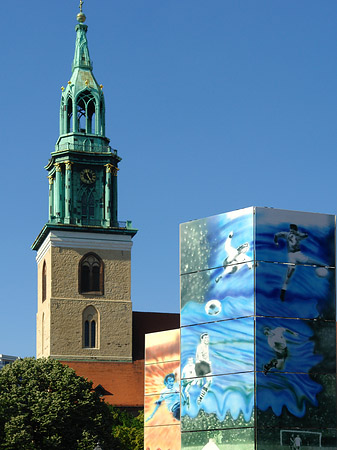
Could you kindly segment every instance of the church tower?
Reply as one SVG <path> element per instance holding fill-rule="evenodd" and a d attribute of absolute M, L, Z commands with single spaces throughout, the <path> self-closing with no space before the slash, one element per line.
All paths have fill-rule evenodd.
<path fill-rule="evenodd" d="M 77 18 L 75 53 L 72 68 L 72 75 L 66 87 L 62 87 L 60 111 L 60 135 L 46 167 L 49 181 L 49 219 L 31 247 L 37 251 L 38 281 L 37 345 L 37 357 L 51 357 L 64 361 L 132 361 L 132 354 L 131 254 L 132 238 L 138 230 L 132 229 L 131 222 L 118 222 L 117 205 L 117 181 L 118 165 L 121 160 L 116 151 L 110 148 L 105 132 L 105 105 L 102 85 L 98 84 L 93 74 L 93 67 L 88 48 L 86 18 L 82 11 L 82 0 Z"/>

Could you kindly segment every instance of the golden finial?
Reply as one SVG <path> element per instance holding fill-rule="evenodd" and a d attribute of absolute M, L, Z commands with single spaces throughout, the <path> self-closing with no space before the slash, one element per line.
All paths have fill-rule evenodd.
<path fill-rule="evenodd" d="M 70 81 L 68 81 L 68 85 L 71 85 L 72 82 Z"/>
<path fill-rule="evenodd" d="M 80 4 L 79 6 L 80 12 L 77 16 L 77 21 L 81 23 L 84 23 L 86 19 L 86 17 L 82 10 L 83 4 L 84 3 L 83 0 L 80 0 Z"/>
<path fill-rule="evenodd" d="M 103 90 L 103 84 L 100 85 L 101 90 Z"/>
<path fill-rule="evenodd" d="M 65 89 L 64 86 L 61 87 L 62 93 Z"/>

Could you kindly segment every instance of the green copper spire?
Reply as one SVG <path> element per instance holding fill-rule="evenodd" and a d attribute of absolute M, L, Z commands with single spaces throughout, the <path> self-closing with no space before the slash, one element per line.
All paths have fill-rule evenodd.
<path fill-rule="evenodd" d="M 116 150 L 111 149 L 109 140 L 105 135 L 105 105 L 103 91 L 103 86 L 98 84 L 93 74 L 93 66 L 90 58 L 87 37 L 87 27 L 84 23 L 86 18 L 82 10 L 83 1 L 80 0 L 80 12 L 77 16 L 75 52 L 72 68 L 72 75 L 65 88 L 62 87 L 60 110 L 60 135 L 56 143 L 55 149 L 47 166 L 49 185 L 49 220 L 34 243 L 33 248 L 37 250 L 50 230 L 55 229 L 89 232 L 124 234 L 134 235 L 138 231 L 132 228 L 131 222 L 119 222 L 117 210 L 117 175 L 119 170 L 118 165 L 121 160 Z"/>
<path fill-rule="evenodd" d="M 78 23 L 75 28 L 77 34 L 75 48 L 75 52 L 72 67 L 72 76 L 66 87 L 62 89 L 62 93 L 60 115 L 60 136 L 71 133 L 80 133 L 91 134 L 104 137 L 105 133 L 105 108 L 103 90 L 103 86 L 98 84 L 92 72 L 93 66 L 90 58 L 87 37 L 86 35 L 88 27 L 84 23 L 86 18 L 82 11 L 82 6 L 83 2 L 80 3 L 80 12 L 77 16 Z M 59 145 L 64 145 L 64 139 L 60 139 Z M 66 139 L 67 143 L 70 140 Z"/>
<path fill-rule="evenodd" d="M 92 70 L 93 69 L 89 54 L 88 44 L 86 34 L 88 27 L 83 23 L 86 18 L 82 12 L 77 15 L 78 25 L 76 25 L 75 29 L 77 33 L 75 52 L 72 68 L 73 72 L 77 68 L 88 69 Z"/>
<path fill-rule="evenodd" d="M 87 37 L 87 27 L 84 23 L 86 18 L 82 10 L 83 1 L 80 5 L 80 12 L 77 16 L 75 52 L 72 68 L 72 75 L 65 88 L 62 88 L 60 111 L 60 135 L 57 141 L 55 150 L 49 163 L 46 167 L 49 173 L 50 188 L 49 195 L 49 223 L 90 227 L 120 228 L 117 215 L 117 182 L 118 164 L 121 159 L 109 145 L 109 140 L 105 135 L 105 107 L 103 91 L 103 86 L 98 84 L 93 74 L 93 67 L 90 58 Z"/>

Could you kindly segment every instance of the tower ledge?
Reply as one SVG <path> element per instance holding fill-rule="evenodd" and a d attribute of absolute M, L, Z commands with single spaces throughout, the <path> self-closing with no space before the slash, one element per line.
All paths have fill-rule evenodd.
<path fill-rule="evenodd" d="M 125 222 L 119 222 L 119 226 L 117 227 L 104 228 L 100 226 L 82 226 L 67 224 L 53 224 L 47 223 L 43 228 L 35 240 L 31 247 L 34 250 L 38 251 L 45 240 L 49 233 L 53 231 L 57 234 L 63 234 L 69 231 L 73 233 L 76 232 L 80 234 L 83 233 L 87 233 L 93 234 L 100 233 L 101 235 L 100 239 L 104 242 L 105 241 L 104 236 L 115 235 L 123 236 L 127 235 L 131 238 L 136 234 L 138 230 L 132 228 L 132 221 L 127 221 Z"/>

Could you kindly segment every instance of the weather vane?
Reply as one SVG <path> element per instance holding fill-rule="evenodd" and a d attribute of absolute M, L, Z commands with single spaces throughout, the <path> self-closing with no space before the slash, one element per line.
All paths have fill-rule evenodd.
<path fill-rule="evenodd" d="M 83 0 L 80 0 L 80 4 L 79 7 L 81 14 L 83 11 L 82 10 L 83 2 L 84 4 Z"/>

